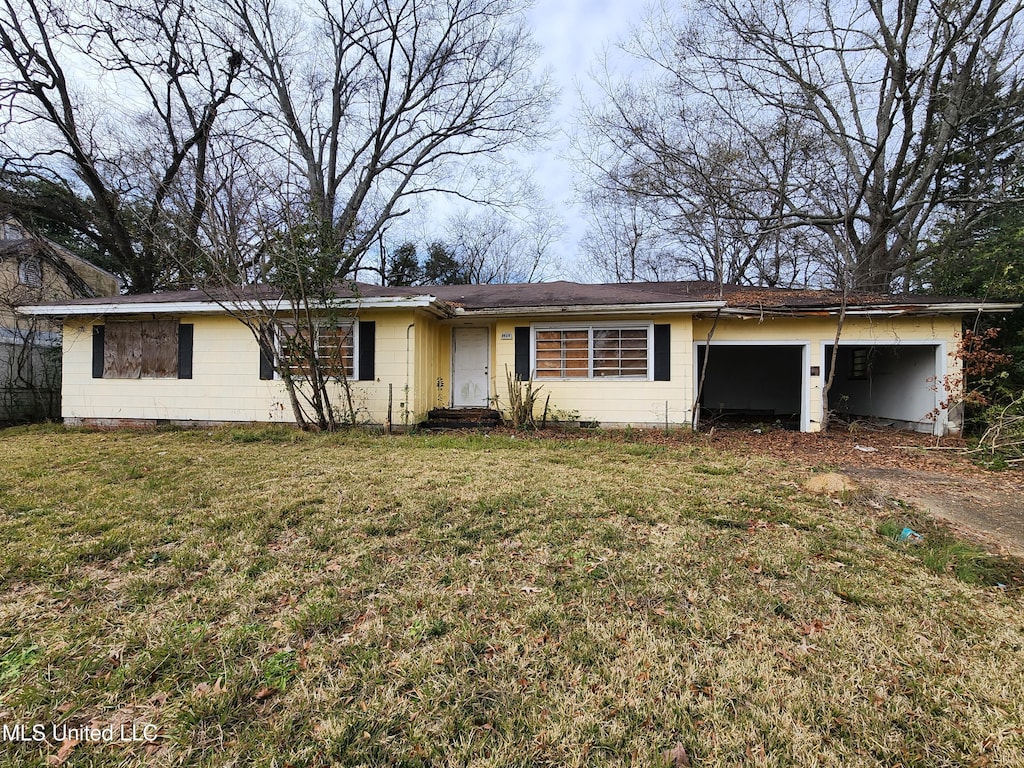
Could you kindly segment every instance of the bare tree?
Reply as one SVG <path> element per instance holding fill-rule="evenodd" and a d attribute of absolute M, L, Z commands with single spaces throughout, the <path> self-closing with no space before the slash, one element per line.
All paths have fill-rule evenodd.
<path fill-rule="evenodd" d="M 575 137 L 591 222 L 591 234 L 585 245 L 596 265 L 609 276 L 637 271 L 633 279 L 697 279 L 720 283 L 743 283 L 788 286 L 805 284 L 810 276 L 804 257 L 816 249 L 806 232 L 797 233 L 782 225 L 780 187 L 784 188 L 805 138 L 783 124 L 771 127 L 775 141 L 769 156 L 761 155 L 761 147 L 708 111 L 663 98 L 661 91 L 667 84 L 635 77 L 606 84 L 607 102 L 585 106 L 583 117 L 587 129 Z"/>
<path fill-rule="evenodd" d="M 531 71 L 536 49 L 524 27 L 518 0 L 401 0 L 310 0 L 291 4 L 272 0 L 227 0 L 224 15 L 252 66 L 245 101 L 266 146 L 279 154 L 288 171 L 288 184 L 307 208 L 325 258 L 334 258 L 338 276 L 350 274 L 390 220 L 406 211 L 403 200 L 428 192 L 451 193 L 474 199 L 491 193 L 466 184 L 468 165 L 512 146 L 528 144 L 540 138 L 550 96 L 547 82 L 537 80 Z"/>
<path fill-rule="evenodd" d="M 675 253 L 668 249 L 661 251 L 660 243 L 668 239 L 659 225 L 660 219 L 643 199 L 624 191 L 618 194 L 597 188 L 591 188 L 583 194 L 583 203 L 588 211 L 587 228 L 580 243 L 586 268 L 594 279 L 618 282 L 632 282 L 653 281 L 677 277 Z"/>
<path fill-rule="evenodd" d="M 553 264 L 550 248 L 559 236 L 563 227 L 561 220 L 551 208 L 538 205 L 526 212 L 523 218 L 490 209 L 485 209 L 472 213 L 463 210 L 448 217 L 448 242 L 466 283 L 527 283 L 542 280 L 548 275 Z"/>
<path fill-rule="evenodd" d="M 856 289 L 885 290 L 919 258 L 922 235 L 950 200 L 950 189 L 938 183 L 954 151 L 956 134 L 976 117 L 972 90 L 978 82 L 1003 85 L 1009 94 L 1018 95 L 1022 44 L 1019 26 L 1021 2 L 1000 0 L 943 0 L 926 4 L 908 0 L 818 0 L 798 7 L 781 0 L 758 3 L 713 0 L 682 16 L 666 9 L 651 18 L 632 44 L 632 52 L 658 72 L 645 88 L 607 87 L 608 105 L 588 116 L 606 142 L 618 140 L 637 166 L 653 174 L 655 195 L 673 194 L 673 184 L 680 184 L 716 144 L 737 147 L 745 157 L 734 180 L 742 193 L 762 197 L 762 205 L 730 212 L 740 221 L 752 214 L 761 229 L 815 231 L 840 244 L 829 268 Z M 985 199 L 983 183 L 957 193 Z M 632 188 L 641 194 L 650 188 L 636 184 Z M 1012 125 L 999 128 L 1010 137 Z"/>
<path fill-rule="evenodd" d="M 191 263 L 197 249 L 200 220 L 208 204 L 206 179 L 207 153 L 219 114 L 231 98 L 242 64 L 240 54 L 217 43 L 204 24 L 205 13 L 182 0 L 119 0 L 101 3 L 72 3 L 49 0 L 5 0 L 0 8 L 0 54 L 6 75 L 1 83 L 5 115 L 0 136 L 4 172 L 52 180 L 89 195 L 88 210 L 71 223 L 110 256 L 132 292 L 148 292 L 180 281 L 180 265 Z"/>
<path fill-rule="evenodd" d="M 452 194 L 472 201 L 489 199 L 494 190 L 466 180 L 484 177 L 483 164 L 510 147 L 528 145 L 542 137 L 545 112 L 550 96 L 547 84 L 533 76 L 535 48 L 523 26 L 521 7 L 511 0 L 403 0 L 351 0 L 296 3 L 267 0 L 227 0 L 221 11 L 226 37 L 239 45 L 249 66 L 241 91 L 244 118 L 235 122 L 237 136 L 216 142 L 218 193 L 210 199 L 217 208 L 207 216 L 212 273 L 222 278 L 210 295 L 257 298 L 225 303 L 252 331 L 286 387 L 297 422 L 304 427 L 329 430 L 357 419 L 346 367 L 324 355 L 326 337 L 335 350 L 358 315 L 358 287 L 349 281 L 392 223 L 424 194 Z M 266 283 L 274 289 L 238 288 L 239 282 Z"/>

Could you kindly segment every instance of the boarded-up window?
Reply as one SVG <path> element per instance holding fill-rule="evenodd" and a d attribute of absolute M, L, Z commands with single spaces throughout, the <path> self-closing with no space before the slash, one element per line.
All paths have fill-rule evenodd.
<path fill-rule="evenodd" d="M 650 327 L 590 328 L 537 329 L 535 336 L 535 374 L 537 378 L 649 378 Z"/>
<path fill-rule="evenodd" d="M 113 322 L 106 324 L 104 341 L 103 378 L 139 378 L 141 374 L 142 350 L 141 322 Z"/>
<path fill-rule="evenodd" d="M 338 325 L 329 325 L 316 326 L 312 329 L 293 326 L 283 326 L 280 338 L 280 348 L 281 360 L 293 377 L 301 378 L 310 376 L 309 364 L 310 358 L 314 353 L 324 375 L 329 378 L 356 379 L 355 362 L 356 358 L 355 339 L 355 323 L 345 323 Z"/>
<path fill-rule="evenodd" d="M 141 322 L 142 350 L 141 373 L 142 378 L 177 378 L 179 369 L 178 350 L 178 322 L 175 318 Z"/>
<path fill-rule="evenodd" d="M 312 349 L 315 342 L 315 332 L 307 328 L 298 328 L 294 326 L 283 325 L 279 336 L 280 354 L 282 365 L 292 377 L 305 378 L 310 375 L 309 364 Z"/>
<path fill-rule="evenodd" d="M 106 324 L 103 343 L 103 378 L 177 378 L 179 374 L 178 319 L 161 319 L 157 320 L 125 322 L 110 322 Z"/>

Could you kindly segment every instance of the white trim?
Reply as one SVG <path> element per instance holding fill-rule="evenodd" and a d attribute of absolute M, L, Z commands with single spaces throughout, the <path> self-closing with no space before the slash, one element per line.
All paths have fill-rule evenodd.
<path fill-rule="evenodd" d="M 158 302 L 108 302 L 104 303 L 37 305 L 18 307 L 17 311 L 22 314 L 58 316 L 83 315 L 180 314 L 248 312 L 264 313 L 291 312 L 296 308 L 291 301 L 270 301 L 263 303 L 256 301 L 230 301 L 197 300 L 193 301 Z M 330 303 L 310 302 L 308 307 L 313 310 L 342 309 L 368 310 L 383 308 L 420 308 L 433 310 L 439 317 L 451 314 L 435 296 L 416 296 L 411 297 L 384 297 L 341 299 Z"/>
<path fill-rule="evenodd" d="M 935 365 L 935 384 L 933 388 L 933 409 L 938 415 L 933 421 L 932 435 L 937 436 L 945 436 L 948 426 L 948 409 L 941 409 L 940 404 L 944 398 L 949 396 L 944 384 L 948 371 L 947 342 L 939 339 L 928 340 L 922 339 L 906 340 L 898 339 L 891 341 L 875 339 L 848 339 L 840 337 L 839 346 L 862 347 L 934 347 L 936 356 Z M 821 342 L 820 357 L 822 364 L 822 382 L 828 377 L 828 371 L 826 365 L 826 350 L 828 346 L 836 346 L 834 339 L 823 340 Z M 905 423 L 919 423 L 907 419 Z M 822 408 L 827 406 L 823 399 Z"/>
<path fill-rule="evenodd" d="M 931 315 L 959 315 L 979 313 L 1001 313 L 1014 311 L 1022 307 L 1021 303 L 976 303 L 959 302 L 955 303 L 889 304 L 872 305 L 868 307 L 846 307 L 845 314 L 849 316 L 882 316 Z M 829 315 L 839 315 L 843 310 L 838 306 L 808 307 L 804 308 L 796 307 L 791 308 L 767 306 L 763 308 L 745 307 L 727 307 L 722 310 L 723 315 L 751 318 L 759 318 L 763 316 L 780 317 L 802 317 L 819 315 L 823 312 Z"/>
<path fill-rule="evenodd" d="M 654 322 L 609 321 L 591 322 L 539 322 L 530 324 L 530 377 L 532 381 L 540 382 L 551 381 L 557 382 L 608 381 L 614 382 L 633 381 L 654 381 Z M 647 376 L 593 376 L 593 329 L 647 330 Z M 557 377 L 551 376 L 541 377 L 537 376 L 536 347 L 536 336 L 538 331 L 562 331 L 564 330 L 588 330 L 588 364 L 586 377 Z"/>
<path fill-rule="evenodd" d="M 711 302 L 669 302 L 642 304 L 631 303 L 621 304 L 537 306 L 515 307 L 502 307 L 479 309 L 467 309 L 457 306 L 454 311 L 457 316 L 472 317 L 504 317 L 570 314 L 605 315 L 610 314 L 643 315 L 670 312 L 689 313 L 716 310 L 726 307 L 725 301 Z"/>
<path fill-rule="evenodd" d="M 801 347 L 801 355 L 800 432 L 810 432 L 810 378 L 809 353 L 812 342 L 808 339 L 778 340 L 711 340 L 710 346 L 764 346 L 787 347 Z M 700 378 L 700 371 L 698 351 L 701 346 L 709 346 L 706 338 L 702 340 L 694 340 L 692 357 L 693 363 L 693 401 L 691 405 L 691 410 L 700 406 L 696 402 Z"/>

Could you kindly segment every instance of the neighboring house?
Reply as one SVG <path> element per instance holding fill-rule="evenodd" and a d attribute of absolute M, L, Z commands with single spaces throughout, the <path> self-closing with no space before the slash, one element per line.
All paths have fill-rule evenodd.
<path fill-rule="evenodd" d="M 0 424 L 59 417 L 61 380 L 60 359 L 60 323 L 49 317 L 30 317 L 16 311 L 20 305 L 116 294 L 120 292 L 120 282 L 116 277 L 50 241 L 36 236 L 14 218 L 0 216 Z"/>
<path fill-rule="evenodd" d="M 823 387 L 832 355 L 838 357 L 830 410 L 851 416 L 873 418 L 937 434 L 960 430 L 958 410 L 943 407 L 959 386 L 960 363 L 956 355 L 964 317 L 981 312 L 1007 312 L 1019 305 L 914 296 L 859 296 L 850 298 L 838 347 L 834 344 L 842 297 L 831 292 L 736 287 L 697 282 L 592 285 L 556 282 L 542 284 L 449 286 L 404 288 L 361 285 L 338 300 L 353 315 L 338 327 L 319 329 L 325 352 L 343 360 L 361 417 L 380 424 L 386 417 L 390 384 L 397 425 L 420 423 L 434 407 L 501 406 L 508 402 L 506 370 L 542 386 L 541 400 L 550 396 L 550 409 L 605 426 L 690 425 L 704 361 L 708 362 L 701 401 L 705 416 L 741 415 L 815 432 L 821 424 Z M 194 291 L 80 300 L 26 309 L 41 316 L 63 317 L 63 416 L 69 424 L 260 422 L 289 422 L 293 419 L 285 390 L 248 327 L 231 315 L 249 304 Z"/>

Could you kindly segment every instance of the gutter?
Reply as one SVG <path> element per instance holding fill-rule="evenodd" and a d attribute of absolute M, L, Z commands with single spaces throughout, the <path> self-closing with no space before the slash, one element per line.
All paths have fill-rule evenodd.
<path fill-rule="evenodd" d="M 288 312 L 294 311 L 295 305 L 289 301 L 268 302 L 248 301 L 228 301 L 196 300 L 198 301 L 148 302 L 132 302 L 76 303 L 22 306 L 16 309 L 20 314 L 42 316 L 169 314 L 202 314 Z M 439 317 L 451 317 L 453 312 L 450 306 L 433 296 L 417 296 L 413 297 L 382 297 L 341 299 L 336 302 L 310 302 L 309 307 L 314 310 L 327 309 L 383 309 L 398 308 L 423 309 Z"/>
<path fill-rule="evenodd" d="M 944 304 L 878 305 L 865 308 L 847 307 L 845 314 L 849 316 L 895 316 L 921 314 L 958 315 L 981 313 L 1006 313 L 1014 311 L 1024 306 L 1020 303 L 973 303 L 959 302 Z M 840 307 L 795 308 L 765 307 L 730 307 L 721 311 L 723 315 L 736 316 L 745 318 L 829 316 L 837 315 L 842 311 Z"/>
<path fill-rule="evenodd" d="M 726 307 L 726 301 L 691 302 L 690 303 L 672 302 L 641 304 L 574 305 L 534 306 L 499 308 L 468 309 L 456 307 L 453 314 L 458 317 L 498 317 L 567 314 L 605 315 L 610 314 L 643 315 L 659 312 L 675 311 L 680 312 L 696 312 L 717 310 Z"/>

